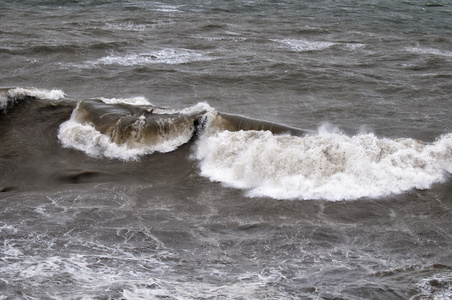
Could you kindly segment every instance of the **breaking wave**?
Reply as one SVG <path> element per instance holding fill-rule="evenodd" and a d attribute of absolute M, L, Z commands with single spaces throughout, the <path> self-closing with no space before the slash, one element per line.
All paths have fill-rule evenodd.
<path fill-rule="evenodd" d="M 445 135 L 432 144 L 426 144 L 420 141 L 408 138 L 395 140 L 389 139 L 381 139 L 372 134 L 360 134 L 352 137 L 339 133 L 320 132 L 314 135 L 299 136 L 283 135 L 276 135 L 268 131 L 241 131 L 237 132 L 221 131 L 200 140 L 196 152 L 196 158 L 200 160 L 201 175 L 235 188 L 246 189 L 249 196 L 266 196 L 278 199 L 324 199 L 333 201 L 357 199 L 363 197 L 379 197 L 391 194 L 398 194 L 414 188 L 427 190 L 433 183 L 445 181 L 447 173 L 452 172 L 452 134 Z"/>
<path fill-rule="evenodd" d="M 4 88 L 0 89 L 0 112 L 3 111 L 5 112 L 8 108 L 27 97 L 46 100 L 59 100 L 65 98 L 65 95 L 63 91 L 54 89 L 55 90 L 51 90 L 32 88 L 26 88 L 19 87 L 15 88 Z"/>
<path fill-rule="evenodd" d="M 371 133 L 365 133 L 349 136 L 334 128 L 321 127 L 316 132 L 219 112 L 206 103 L 201 103 L 182 109 L 155 107 L 144 97 L 127 98 L 105 98 L 91 99 L 78 102 L 69 119 L 59 126 L 58 138 L 63 147 L 77 149 L 92 157 L 127 160 L 137 160 L 142 156 L 156 152 L 165 153 L 174 151 L 191 141 L 191 158 L 198 161 L 201 175 L 231 187 L 244 189 L 249 197 L 270 197 L 276 199 L 323 199 L 332 201 L 357 199 L 365 197 L 375 198 L 393 194 L 399 194 L 412 189 L 429 189 L 433 184 L 445 181 L 452 171 L 452 133 L 441 136 L 434 143 L 427 143 L 411 138 L 390 139 L 378 137 Z M 59 90 L 46 90 L 31 88 L 10 88 L 0 90 L 0 104 L 3 111 L 18 101 L 28 98 L 54 100 L 65 99 L 65 93 Z"/>
<path fill-rule="evenodd" d="M 80 102 L 74 110 L 70 119 L 60 126 L 58 137 L 65 147 L 77 149 L 83 151 L 90 156 L 97 157 L 101 156 L 126 160 L 134 160 L 143 155 L 158 152 L 164 153 L 173 151 L 190 140 L 196 131 L 201 127 L 208 115 L 213 110 L 206 104 L 199 104 L 189 108 L 180 110 L 157 108 L 150 105 L 143 105 L 145 100 L 140 98 L 124 99 L 123 103 L 118 99 L 108 99 L 102 98 L 98 100 L 89 100 Z"/>

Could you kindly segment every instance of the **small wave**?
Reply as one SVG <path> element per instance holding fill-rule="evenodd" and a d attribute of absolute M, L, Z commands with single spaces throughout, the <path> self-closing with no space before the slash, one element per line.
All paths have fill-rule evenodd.
<path fill-rule="evenodd" d="M 180 12 L 179 6 L 175 5 L 159 4 L 157 6 L 152 9 L 156 11 L 167 12 Z"/>
<path fill-rule="evenodd" d="M 444 181 L 446 172 L 452 172 L 452 134 L 443 137 L 433 144 L 428 144 L 412 139 L 380 139 L 372 134 L 361 134 L 351 137 L 338 133 L 322 133 L 301 137 L 286 135 L 275 135 L 269 131 L 222 131 L 200 138 L 196 151 L 196 158 L 200 160 L 201 175 L 236 188 L 246 189 L 249 196 L 267 196 L 277 199 L 324 199 L 333 201 L 357 199 L 363 197 L 380 197 L 385 195 L 401 193 L 414 188 L 423 189 L 429 188 L 433 183 Z"/>
<path fill-rule="evenodd" d="M 66 97 L 63 91 L 54 89 L 55 90 L 51 90 L 32 88 L 24 88 L 19 87 L 15 88 L 8 88 L 0 89 L 0 111 L 6 111 L 8 107 L 12 106 L 19 101 L 24 99 L 28 97 L 45 100 L 58 100 L 62 99 Z"/>
<path fill-rule="evenodd" d="M 436 274 L 430 277 L 423 279 L 422 282 L 418 283 L 417 286 L 420 292 L 420 293 L 410 299 L 416 300 L 414 299 L 442 299 L 452 299 L 452 273 L 450 272 L 450 268 L 445 268 L 448 272 Z"/>
<path fill-rule="evenodd" d="M 157 51 L 136 54 L 118 55 L 111 55 L 92 61 L 85 63 L 84 66 L 89 67 L 103 65 L 135 66 L 136 65 L 161 64 L 182 64 L 197 61 L 211 60 L 210 58 L 205 56 L 205 55 L 196 51 L 185 49 L 165 49 Z"/>
<path fill-rule="evenodd" d="M 130 21 L 129 22 L 119 23 L 106 23 L 103 29 L 109 30 L 122 31 L 145 31 L 149 28 L 145 25 L 143 24 L 136 24 Z"/>
<path fill-rule="evenodd" d="M 409 47 L 405 49 L 409 52 L 417 54 L 423 54 L 434 55 L 439 56 L 452 57 L 452 51 L 443 50 L 427 47 Z"/>
<path fill-rule="evenodd" d="M 138 97 L 124 98 L 107 98 L 103 97 L 92 99 L 94 100 L 98 99 L 107 104 L 119 104 L 138 105 L 143 105 L 143 106 L 147 105 L 151 105 L 151 104 L 145 97 L 139 96 Z"/>
<path fill-rule="evenodd" d="M 366 46 L 365 44 L 357 43 L 345 43 L 344 46 L 345 50 L 353 52 L 359 51 L 365 48 Z"/>
<path fill-rule="evenodd" d="M 286 45 L 293 49 L 293 50 L 301 52 L 310 51 L 314 51 L 323 50 L 331 47 L 337 44 L 332 42 L 318 41 L 310 41 L 302 39 L 284 39 L 282 40 L 276 40 L 276 41 Z"/>

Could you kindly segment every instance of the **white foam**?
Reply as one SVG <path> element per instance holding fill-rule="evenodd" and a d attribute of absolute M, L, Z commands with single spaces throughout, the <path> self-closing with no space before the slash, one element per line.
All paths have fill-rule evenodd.
<path fill-rule="evenodd" d="M 196 158 L 200 160 L 201 174 L 211 179 L 236 188 L 246 189 L 249 196 L 266 196 L 278 199 L 325 199 L 330 201 L 357 199 L 363 197 L 376 197 L 403 192 L 413 188 L 424 189 L 429 188 L 433 183 L 445 180 L 446 172 L 452 172 L 452 134 L 446 135 L 433 144 L 426 144 L 413 139 L 380 139 L 372 134 L 361 134 L 350 137 L 339 132 L 324 131 L 316 135 L 301 137 L 284 135 L 276 136 L 269 132 L 260 131 L 218 132 L 200 139 L 195 152 Z"/>
<path fill-rule="evenodd" d="M 158 152 L 164 153 L 173 151 L 190 140 L 194 131 L 189 128 L 169 137 L 161 137 L 156 144 L 145 144 L 139 143 L 119 145 L 111 141 L 110 137 L 99 132 L 90 124 L 81 124 L 75 120 L 71 119 L 61 125 L 59 130 L 58 137 L 64 146 L 68 148 L 74 148 L 80 150 L 93 157 L 106 156 L 104 157 L 115 158 L 125 160 L 134 160 L 143 155 Z"/>
<path fill-rule="evenodd" d="M 200 295 L 207 295 L 208 298 L 215 299 L 262 299 L 259 294 L 259 290 L 265 287 L 266 280 L 255 275 L 252 279 L 236 282 L 230 282 L 226 284 L 218 283 L 201 282 L 191 281 L 182 281 L 175 279 L 171 281 L 161 280 L 157 280 L 153 278 L 149 278 L 147 284 L 141 284 L 137 283 L 124 289 L 123 294 L 124 298 L 141 300 L 148 299 L 173 298 L 176 299 L 198 299 Z M 217 275 L 217 270 L 213 269 L 211 273 Z"/>
<path fill-rule="evenodd" d="M 8 96 L 12 97 L 16 97 L 20 98 L 26 96 L 34 97 L 39 99 L 50 100 L 58 100 L 64 98 L 65 96 L 64 92 L 60 90 L 56 90 L 56 89 L 51 90 L 32 88 L 16 88 L 14 89 L 8 90 Z"/>
<path fill-rule="evenodd" d="M 175 5 L 171 5 L 159 3 L 152 3 L 156 6 L 152 9 L 156 11 L 169 12 L 177 12 L 181 11 L 179 9 L 180 6 Z"/>
<path fill-rule="evenodd" d="M 171 286 L 159 280 L 153 278 L 149 278 L 146 280 L 146 284 L 140 283 L 138 282 L 123 289 L 123 297 L 126 299 L 130 299 L 143 300 L 165 298 L 171 298 L 175 293 Z"/>
<path fill-rule="evenodd" d="M 281 40 L 277 40 L 277 42 L 279 42 L 289 46 L 291 48 L 296 51 L 302 52 L 307 51 L 314 51 L 323 50 L 331 47 L 335 45 L 336 45 L 336 43 L 321 41 L 311 41 L 303 39 L 285 39 Z"/>
<path fill-rule="evenodd" d="M 128 149 L 125 145 L 120 146 L 111 141 L 109 137 L 96 130 L 92 124 L 82 124 L 73 118 L 60 125 L 58 136 L 64 147 L 78 149 L 93 157 L 97 157 L 103 155 L 107 157 L 123 159 L 124 160 L 135 159 L 140 155 L 145 153 L 145 151 L 137 149 Z"/>
<path fill-rule="evenodd" d="M 424 279 L 419 283 L 417 284 L 418 290 L 419 288 L 420 293 L 411 299 L 424 299 L 445 300 L 452 299 L 452 273 L 448 272 L 449 273 L 442 274 L 440 273 L 430 277 Z"/>
<path fill-rule="evenodd" d="M 142 106 L 151 105 L 151 104 L 145 97 L 139 96 L 138 97 L 122 98 L 103 98 L 105 97 L 95 98 L 96 99 L 100 100 L 103 102 L 107 104 L 124 104 Z"/>
<path fill-rule="evenodd" d="M 182 114 L 188 115 L 196 113 L 205 112 L 211 113 L 212 114 L 216 114 L 216 110 L 209 105 L 208 103 L 204 102 L 200 102 L 190 107 L 189 107 L 181 109 L 179 112 Z"/>
<path fill-rule="evenodd" d="M 365 48 L 366 46 L 365 44 L 357 43 L 346 43 L 345 45 L 344 43 L 344 48 L 349 51 L 354 52 L 359 51 Z"/>
<path fill-rule="evenodd" d="M 105 65 L 133 66 L 138 65 L 161 64 L 182 64 L 197 61 L 209 60 L 212 59 L 197 51 L 186 49 L 171 49 L 166 49 L 141 53 L 135 53 L 123 55 L 110 55 L 88 63 L 88 66 Z"/>
<path fill-rule="evenodd" d="M 419 54 L 427 54 L 439 56 L 452 57 L 452 51 L 443 50 L 427 47 L 422 47 L 418 46 L 416 47 L 410 47 L 406 48 L 407 51 L 412 53 Z"/>
<path fill-rule="evenodd" d="M 136 24 L 132 22 L 128 21 L 130 22 L 118 23 L 106 23 L 104 27 L 103 28 L 108 30 L 112 30 L 131 31 L 145 31 L 147 30 L 147 26 L 143 24 Z"/>
<path fill-rule="evenodd" d="M 33 97 L 38 99 L 47 100 L 57 100 L 65 98 L 65 95 L 63 91 L 54 89 L 55 90 L 51 90 L 32 88 L 24 88 L 18 87 L 3 91 L 0 95 L 0 110 L 5 109 L 11 104 L 21 100 L 28 96 L 29 97 Z"/>

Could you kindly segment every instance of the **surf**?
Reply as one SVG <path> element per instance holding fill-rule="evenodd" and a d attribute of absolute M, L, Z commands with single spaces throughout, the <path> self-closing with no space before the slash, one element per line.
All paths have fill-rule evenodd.
<path fill-rule="evenodd" d="M 354 136 L 348 136 L 342 133 L 322 133 L 294 136 L 288 134 L 278 135 L 268 131 L 241 131 L 235 132 L 223 131 L 201 138 L 195 152 L 195 156 L 200 162 L 201 175 L 228 186 L 246 190 L 246 194 L 251 197 L 269 197 L 282 200 L 296 199 L 300 200 L 321 199 L 333 201 L 344 200 L 353 200 L 365 197 L 376 198 L 405 192 L 412 189 L 429 189 L 434 183 L 443 182 L 452 171 L 452 134 L 445 135 L 432 144 L 409 138 L 397 139 L 378 138 L 373 134 L 358 134 Z"/>

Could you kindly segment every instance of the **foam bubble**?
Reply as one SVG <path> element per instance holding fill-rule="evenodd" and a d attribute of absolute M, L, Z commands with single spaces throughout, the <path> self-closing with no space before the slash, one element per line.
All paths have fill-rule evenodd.
<path fill-rule="evenodd" d="M 58 100 L 64 98 L 65 96 L 64 92 L 60 90 L 56 90 L 56 89 L 51 90 L 32 88 L 16 88 L 8 91 L 8 96 L 13 97 L 21 98 L 25 96 L 33 97 L 38 99 L 51 100 Z"/>
<path fill-rule="evenodd" d="M 452 134 L 446 135 L 433 144 L 428 144 L 412 139 L 380 139 L 372 134 L 361 134 L 351 137 L 339 133 L 334 129 L 321 129 L 319 134 L 301 137 L 285 135 L 277 136 L 268 131 L 242 131 L 236 132 L 224 131 L 215 133 L 199 140 L 195 155 L 200 161 L 201 174 L 211 179 L 233 187 L 246 189 L 249 196 L 267 196 L 277 199 L 309 199 L 344 200 L 357 199 L 363 197 L 376 197 L 403 192 L 413 188 L 424 189 L 429 188 L 433 183 L 445 180 L 446 172 L 452 172 Z"/>

